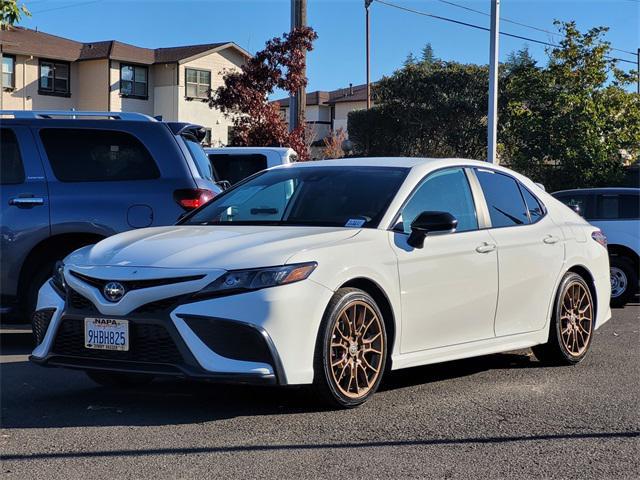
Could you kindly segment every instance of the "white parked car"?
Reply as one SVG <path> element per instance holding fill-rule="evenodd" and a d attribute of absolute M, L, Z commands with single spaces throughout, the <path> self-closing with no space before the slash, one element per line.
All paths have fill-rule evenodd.
<path fill-rule="evenodd" d="M 524 177 L 499 166 L 464 159 L 356 158 L 297 164 L 270 169 L 219 195 L 172 227 L 141 229 L 119 234 L 69 255 L 40 293 L 34 328 L 38 342 L 30 360 L 40 364 L 84 369 L 100 384 L 124 384 L 147 381 L 159 375 L 284 385 L 312 384 L 324 400 L 344 408 L 361 404 L 376 391 L 386 369 L 398 369 L 528 347 L 544 362 L 569 365 L 584 359 L 597 329 L 610 318 L 609 266 L 605 240 L 600 231 Z"/>
<path fill-rule="evenodd" d="M 610 269 L 612 293 L 611 298 L 611 305 L 618 307 L 624 306 L 634 295 L 638 290 L 638 273 L 640 269 L 640 188 L 595 188 L 585 189 L 566 190 L 553 193 L 554 197 L 575 209 L 590 223 L 603 231 L 607 238 L 610 258 Z"/>
<path fill-rule="evenodd" d="M 297 161 L 297 154 L 293 149 L 286 147 L 223 147 L 219 148 L 204 148 L 209 158 L 217 181 L 221 182 L 225 181 L 232 185 L 260 171 L 274 166 L 292 163 Z"/>

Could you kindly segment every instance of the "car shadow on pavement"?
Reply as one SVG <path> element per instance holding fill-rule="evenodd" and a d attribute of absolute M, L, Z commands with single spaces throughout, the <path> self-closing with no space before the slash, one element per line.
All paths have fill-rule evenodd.
<path fill-rule="evenodd" d="M 33 365 L 25 359 L 32 349 L 31 333 L 1 333 L 0 338 L 0 424 L 4 429 L 21 428 L 46 428 L 92 426 L 143 426 L 202 423 L 243 416 L 293 414 L 327 410 L 317 403 L 308 389 L 292 387 L 282 388 L 228 385 L 160 379 L 147 386 L 128 389 L 115 389 L 97 386 L 80 371 L 56 368 L 44 368 Z M 414 368 L 388 374 L 381 387 L 383 391 L 467 376 L 491 369 L 531 368 L 540 365 L 526 353 L 499 354 Z"/>

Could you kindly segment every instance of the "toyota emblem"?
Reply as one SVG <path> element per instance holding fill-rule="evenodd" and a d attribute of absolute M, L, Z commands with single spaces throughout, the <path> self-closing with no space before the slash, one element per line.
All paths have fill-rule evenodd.
<path fill-rule="evenodd" d="M 103 294 L 105 298 L 109 301 L 113 302 L 117 302 L 122 299 L 126 292 L 125 288 L 120 282 L 111 281 L 106 284 L 103 289 Z"/>

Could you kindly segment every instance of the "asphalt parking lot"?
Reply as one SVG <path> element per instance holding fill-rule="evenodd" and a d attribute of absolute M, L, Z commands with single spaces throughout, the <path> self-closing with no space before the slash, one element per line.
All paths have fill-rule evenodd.
<path fill-rule="evenodd" d="M 313 405 L 306 393 L 295 389 L 245 388 L 158 380 L 147 387 L 119 392 L 96 386 L 80 372 L 36 367 L 27 362 L 31 334 L 4 328 L 0 334 L 2 478 L 255 478 L 259 477 L 300 478 L 336 477 L 341 478 L 638 478 L 640 465 L 640 303 L 636 302 L 613 312 L 613 319 L 598 331 L 589 356 L 577 367 L 543 368 L 527 350 L 413 369 L 391 375 L 371 402 L 350 411 L 327 411 Z"/>

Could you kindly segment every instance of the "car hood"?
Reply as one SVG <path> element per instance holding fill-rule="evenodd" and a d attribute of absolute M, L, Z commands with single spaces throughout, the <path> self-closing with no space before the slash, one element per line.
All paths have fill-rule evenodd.
<path fill-rule="evenodd" d="M 320 227 L 256 226 L 171 226 L 134 230 L 112 236 L 92 246 L 86 247 L 75 252 L 65 259 L 68 264 L 80 266 L 107 266 L 148 267 L 190 269 L 223 269 L 227 270 L 265 266 L 273 266 L 285 264 L 290 257 L 305 250 L 345 240 L 358 234 L 359 229 Z"/>

